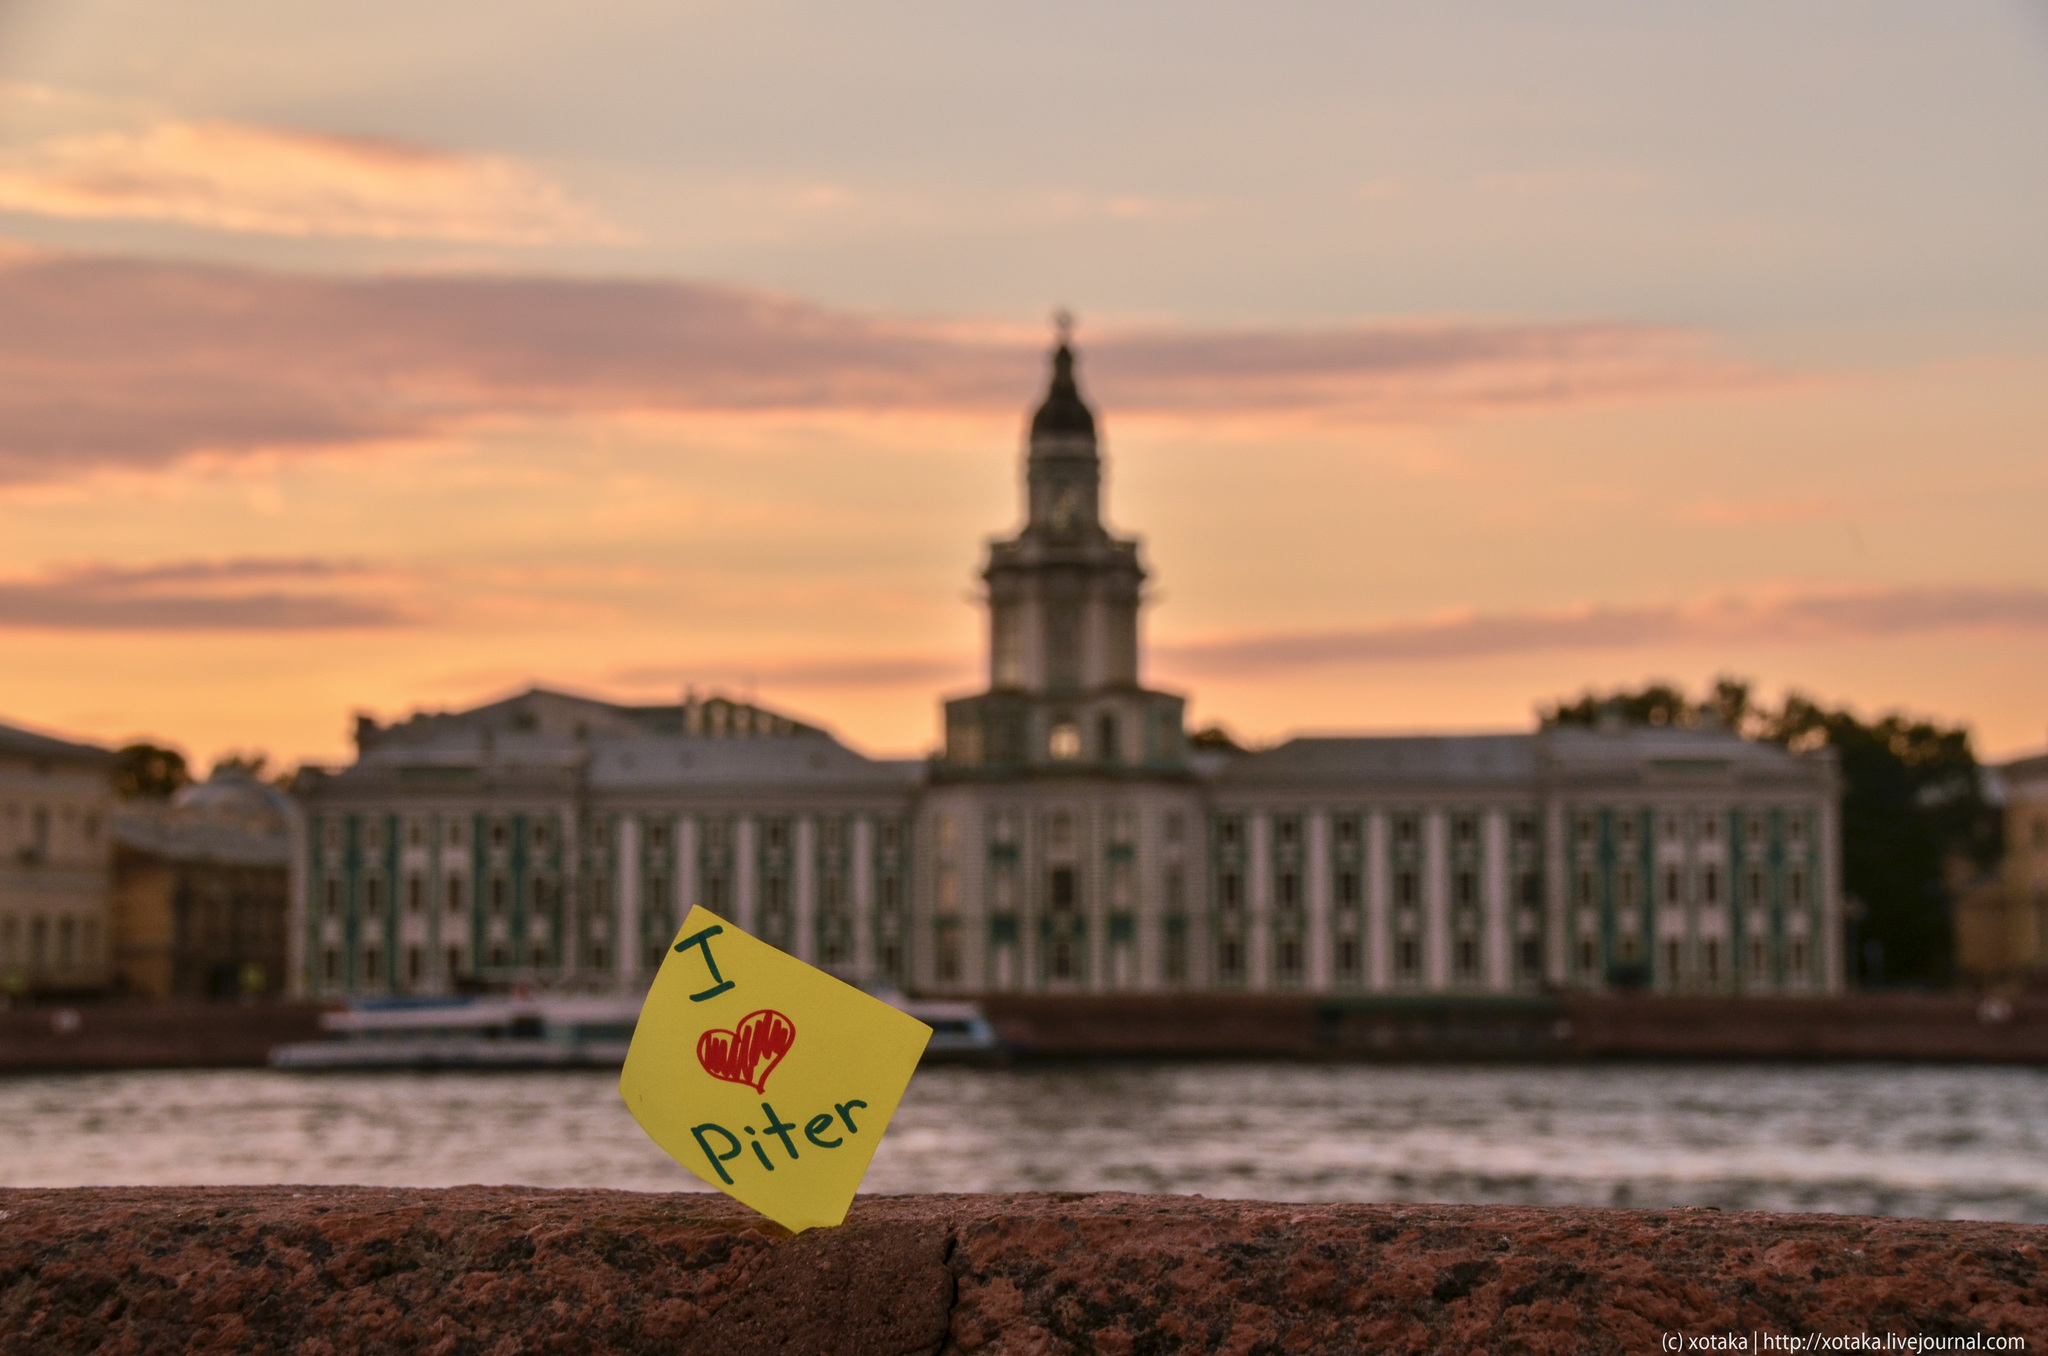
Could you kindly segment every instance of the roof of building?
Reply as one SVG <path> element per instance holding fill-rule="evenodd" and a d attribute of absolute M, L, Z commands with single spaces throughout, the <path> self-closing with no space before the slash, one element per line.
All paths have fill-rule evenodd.
<path fill-rule="evenodd" d="M 1083 436 L 1092 439 L 1097 435 L 1094 416 L 1080 394 L 1074 372 L 1075 356 L 1070 345 L 1063 340 L 1052 356 L 1052 375 L 1047 395 L 1033 416 L 1031 431 L 1033 438 L 1045 435 L 1066 437 Z"/>
<path fill-rule="evenodd" d="M 1552 727 L 1528 733 L 1486 733 L 1462 735 L 1302 736 L 1262 751 L 1222 759 L 1214 777 L 1220 786 L 1444 785 L 1486 787 L 1535 784 L 1540 778 L 1690 781 L 1706 778 L 1803 781 L 1827 775 L 1833 764 L 1826 753 L 1798 756 L 1776 745 L 1742 738 L 1724 728 L 1627 726 L 1611 729 Z"/>
<path fill-rule="evenodd" d="M 39 758 L 98 763 L 110 761 L 114 756 L 111 751 L 96 745 L 62 739 L 24 728 L 0 723 L 0 752 Z"/>
<path fill-rule="evenodd" d="M 1222 767 L 1218 780 L 1226 784 L 1455 782 L 1491 784 L 1528 781 L 1535 771 L 1532 734 L 1482 734 L 1438 736 L 1301 736 L 1272 748 L 1229 759 Z"/>
<path fill-rule="evenodd" d="M 186 786 L 163 805 L 131 804 L 113 814 L 111 827 L 117 845 L 173 861 L 283 867 L 289 861 L 292 806 L 289 798 L 242 767 L 218 767 L 207 781 Z"/>
<path fill-rule="evenodd" d="M 681 734 L 719 738 L 756 738 L 820 733 L 816 727 L 759 706 L 716 695 L 699 699 L 693 694 L 676 704 L 629 705 L 536 687 L 468 710 L 418 713 L 385 726 L 366 716 L 357 718 L 357 743 L 362 753 L 399 746 L 436 745 L 458 738 L 537 736 L 543 739 L 581 739 L 608 735 Z"/>

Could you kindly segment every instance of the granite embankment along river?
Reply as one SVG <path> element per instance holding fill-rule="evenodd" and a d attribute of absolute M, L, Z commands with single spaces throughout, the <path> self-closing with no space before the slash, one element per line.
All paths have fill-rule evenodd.
<path fill-rule="evenodd" d="M 1050 1058 L 1215 1056 L 1261 1058 L 1560 1060 L 1611 1058 L 1872 1059 L 2048 1064 L 2048 994 L 1985 998 L 1952 995 L 1862 994 L 1835 998 L 1696 998 L 1637 995 L 1581 995 L 1480 999 L 1323 998 L 1305 995 L 1002 995 L 983 1000 L 989 1016 L 1020 1056 Z M 0 1073 L 84 1069 L 261 1066 L 272 1044 L 317 1038 L 319 1008 L 308 1004 L 159 1004 L 109 1002 L 20 1007 L 0 1013 Z"/>
<path fill-rule="evenodd" d="M 469 1187 L 446 1190 L 284 1188 L 0 1190 L 0 1350 L 50 1352 L 718 1353 L 1409 1352 L 1656 1352 L 1667 1334 L 1986 1335 L 2048 1341 L 2048 1229 L 2022 1225 L 1759 1214 L 1426 1206 L 1301 1206 L 1117 1194 L 863 1197 L 843 1227 L 790 1236 L 723 1197 Z"/>

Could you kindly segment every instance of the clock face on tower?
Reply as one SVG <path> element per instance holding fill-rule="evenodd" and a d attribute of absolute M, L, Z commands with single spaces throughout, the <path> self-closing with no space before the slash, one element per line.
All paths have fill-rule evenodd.
<path fill-rule="evenodd" d="M 1060 488 L 1056 494 L 1051 513 L 1051 525 L 1054 532 L 1062 534 L 1071 532 L 1077 526 L 1081 508 L 1081 492 L 1078 486 L 1068 485 Z"/>

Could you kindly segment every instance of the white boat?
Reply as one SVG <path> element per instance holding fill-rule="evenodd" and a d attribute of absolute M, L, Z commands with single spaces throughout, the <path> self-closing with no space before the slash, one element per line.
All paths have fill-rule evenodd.
<path fill-rule="evenodd" d="M 644 995 L 610 996 L 527 996 L 427 999 L 367 1000 L 321 1016 L 326 1039 L 278 1045 L 270 1051 L 269 1064 L 284 1070 L 615 1068 L 623 1065 Z M 877 995 L 934 1028 L 926 1053 L 927 1060 L 1001 1058 L 1004 1046 L 978 1007 L 971 1003 L 917 1001 L 884 991 Z"/>

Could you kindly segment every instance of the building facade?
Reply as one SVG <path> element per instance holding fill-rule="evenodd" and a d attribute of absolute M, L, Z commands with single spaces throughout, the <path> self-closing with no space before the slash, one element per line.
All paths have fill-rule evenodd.
<path fill-rule="evenodd" d="M 207 781 L 183 787 L 164 804 L 129 803 L 113 815 L 114 871 L 111 916 L 111 984 L 117 990 L 143 997 L 191 999 L 274 996 L 290 986 L 290 910 L 295 806 L 291 799 L 247 770 L 231 764 L 216 768 Z"/>
<path fill-rule="evenodd" d="M 108 822 L 115 803 L 112 755 L 103 749 L 0 724 L 0 983 L 8 993 L 59 992 L 97 989 L 106 983 L 111 854 Z"/>
<path fill-rule="evenodd" d="M 873 761 L 790 717 L 718 698 L 635 708 L 537 690 L 470 711 L 359 725 L 356 764 L 306 781 L 295 973 L 313 994 L 435 992 L 474 983 L 630 987 L 648 982 L 683 912 L 696 903 L 828 970 L 930 992 L 1296 991 L 1371 994 L 1503 994 L 1566 986 L 1710 993 L 1831 993 L 1843 986 L 1838 777 L 1829 749 L 1795 754 L 1711 728 L 1552 728 L 1486 736 L 1304 737 L 1248 754 L 1190 747 L 1181 696 L 1142 683 L 1143 552 L 1105 526 L 1098 433 L 1063 341 L 1027 439 L 1023 528 L 988 547 L 986 687 L 944 703 L 944 749 L 926 762 Z"/>
<path fill-rule="evenodd" d="M 1995 874 L 1966 883 L 1959 893 L 1956 917 L 1958 967 L 1973 979 L 1986 983 L 2048 985 L 2048 754 L 2039 754 L 1991 768 L 1990 784 L 2003 806 L 2004 852 Z"/>

